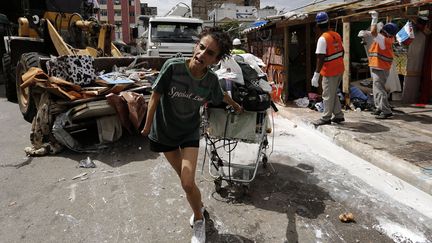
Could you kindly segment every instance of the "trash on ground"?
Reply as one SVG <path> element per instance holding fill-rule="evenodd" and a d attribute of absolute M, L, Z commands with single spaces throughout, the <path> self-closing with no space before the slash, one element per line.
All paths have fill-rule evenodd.
<path fill-rule="evenodd" d="M 83 172 L 85 173 L 82 173 L 72 178 L 72 180 L 74 180 L 84 176 L 87 175 L 87 172 Z"/>
<path fill-rule="evenodd" d="M 352 213 L 344 213 L 340 215 L 339 216 L 340 221 L 344 222 L 345 223 L 355 222 L 354 217 Z"/>
<path fill-rule="evenodd" d="M 90 157 L 87 157 L 87 158 L 80 161 L 79 163 L 79 167 L 86 168 L 96 168 L 96 166 L 93 161 L 92 161 Z"/>

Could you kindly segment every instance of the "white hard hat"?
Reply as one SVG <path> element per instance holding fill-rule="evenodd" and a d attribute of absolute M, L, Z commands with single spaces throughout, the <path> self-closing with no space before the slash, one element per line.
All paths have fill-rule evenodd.
<path fill-rule="evenodd" d="M 232 45 L 241 45 L 241 43 L 240 39 L 236 38 L 235 38 L 232 43 Z"/>

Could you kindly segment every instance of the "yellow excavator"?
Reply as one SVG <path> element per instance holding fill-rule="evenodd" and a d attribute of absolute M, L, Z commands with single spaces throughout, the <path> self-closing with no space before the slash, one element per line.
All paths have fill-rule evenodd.
<path fill-rule="evenodd" d="M 22 80 L 21 76 L 32 67 L 40 67 L 40 59 L 44 57 L 66 55 L 90 55 L 94 57 L 120 57 L 121 53 L 112 43 L 112 33 L 115 26 L 108 24 L 102 24 L 94 17 L 97 11 L 94 0 L 24 0 L 20 1 L 2 1 L 2 11 L 6 11 L 5 15 L 14 17 L 18 14 L 22 14 L 15 23 L 17 35 L 9 35 L 4 37 L 5 52 L 2 57 L 3 71 L 8 78 L 5 82 L 6 96 L 9 101 L 17 101 L 24 119 L 31 122 L 36 113 L 36 105 L 32 95 L 32 87 L 20 88 Z"/>

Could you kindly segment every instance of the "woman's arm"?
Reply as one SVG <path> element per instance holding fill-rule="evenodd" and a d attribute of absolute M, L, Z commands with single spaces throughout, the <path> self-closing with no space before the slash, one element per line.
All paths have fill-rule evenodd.
<path fill-rule="evenodd" d="M 154 91 L 153 91 L 149 101 L 146 118 L 145 124 L 143 129 L 141 132 L 141 133 L 143 136 L 147 136 L 149 134 L 153 120 L 154 114 L 155 112 L 161 96 L 161 94 Z"/>
<path fill-rule="evenodd" d="M 223 101 L 233 107 L 236 112 L 242 112 L 243 110 L 243 108 L 235 101 L 229 96 L 227 92 L 224 92 L 224 96 Z"/>

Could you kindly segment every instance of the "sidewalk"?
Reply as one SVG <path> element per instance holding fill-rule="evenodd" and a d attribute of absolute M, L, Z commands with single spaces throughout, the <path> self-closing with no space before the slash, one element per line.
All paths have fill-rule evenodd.
<path fill-rule="evenodd" d="M 377 120 L 367 111 L 355 112 L 357 111 L 344 111 L 346 122 L 339 125 L 335 124 L 322 126 L 315 128 L 312 122 L 320 118 L 321 113 L 305 108 L 299 108 L 294 103 L 285 107 L 279 106 L 279 114 L 291 120 L 297 124 L 322 133 L 337 145 L 342 147 L 354 154 L 392 174 L 413 185 L 427 193 L 432 195 L 432 104 L 423 108 L 404 106 L 392 103 L 394 107 L 394 117 L 386 120 Z"/>

